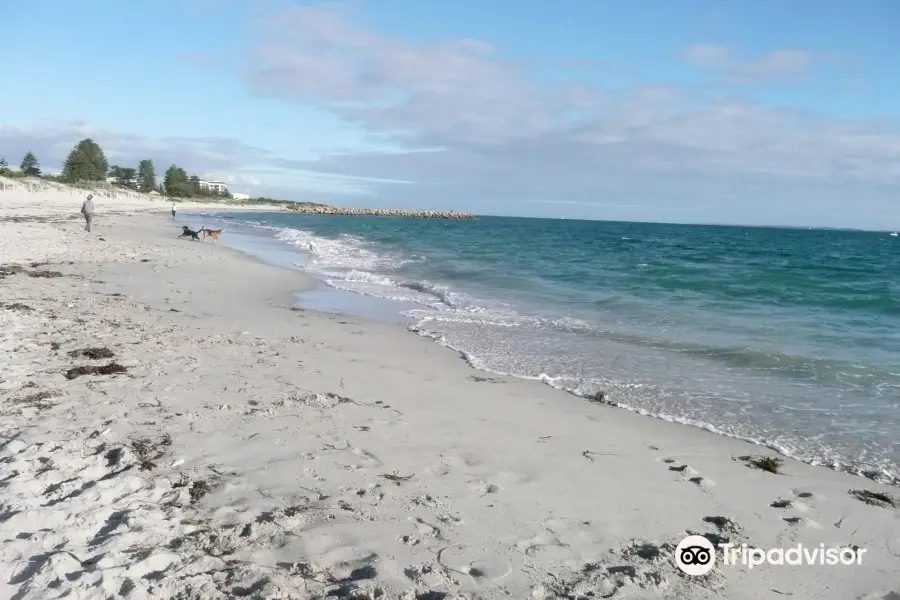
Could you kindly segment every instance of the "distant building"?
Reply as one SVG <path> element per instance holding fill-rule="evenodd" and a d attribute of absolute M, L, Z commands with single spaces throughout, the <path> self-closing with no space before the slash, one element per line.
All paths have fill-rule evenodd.
<path fill-rule="evenodd" d="M 215 193 L 224 194 L 228 193 L 228 188 L 225 182 L 200 179 L 199 184 L 201 189 L 208 190 Z"/>
<path fill-rule="evenodd" d="M 249 200 L 251 196 L 249 194 L 243 193 L 232 193 L 232 198 L 236 200 Z"/>
<path fill-rule="evenodd" d="M 132 187 L 138 187 L 138 180 L 136 176 L 125 182 L 125 186 Z M 106 183 L 115 185 L 119 185 L 120 181 L 117 177 L 109 176 L 106 179 Z"/>

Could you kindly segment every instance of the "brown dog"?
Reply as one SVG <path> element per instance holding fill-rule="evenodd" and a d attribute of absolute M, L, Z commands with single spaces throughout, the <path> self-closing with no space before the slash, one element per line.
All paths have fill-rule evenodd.
<path fill-rule="evenodd" d="M 203 233 L 203 237 L 204 241 L 209 237 L 210 237 L 215 241 L 213 242 L 217 242 L 224 231 L 224 229 L 219 229 L 213 230 L 204 228 L 201 230 Z"/>

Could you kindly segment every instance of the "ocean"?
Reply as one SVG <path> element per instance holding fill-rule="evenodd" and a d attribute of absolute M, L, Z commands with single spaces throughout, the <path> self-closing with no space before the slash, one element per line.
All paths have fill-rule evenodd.
<path fill-rule="evenodd" d="M 456 350 L 476 369 L 534 379 L 584 397 L 603 390 L 606 400 L 641 413 L 761 444 L 788 456 L 900 486 L 900 239 L 884 233 L 836 230 L 687 225 L 489 217 L 468 221 L 302 215 L 289 213 L 215 214 L 231 228 L 265 237 L 333 289 L 395 302 L 398 315 L 417 333 Z"/>

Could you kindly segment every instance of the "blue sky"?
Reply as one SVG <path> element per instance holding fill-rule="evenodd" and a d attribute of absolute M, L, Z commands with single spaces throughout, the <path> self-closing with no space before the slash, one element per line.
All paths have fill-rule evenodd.
<path fill-rule="evenodd" d="M 5 94 L 0 94 L 0 155 L 15 165 L 30 148 L 48 170 L 56 170 L 76 141 L 93 136 L 113 163 L 130 164 L 151 157 L 160 172 L 174 162 L 197 174 L 227 179 L 234 191 L 352 206 L 447 208 L 481 213 L 611 219 L 900 228 L 900 80 L 895 58 L 900 55 L 900 5 L 893 1 L 646 1 L 632 3 L 516 0 L 473 1 L 367 0 L 345 3 L 225 0 L 164 0 L 149 4 L 45 0 L 37 6 L 9 5 L 0 21 L 0 39 L 14 51 L 2 70 Z"/>

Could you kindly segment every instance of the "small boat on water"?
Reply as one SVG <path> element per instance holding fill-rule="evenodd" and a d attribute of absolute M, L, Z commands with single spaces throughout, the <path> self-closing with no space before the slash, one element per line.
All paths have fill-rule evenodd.
<path fill-rule="evenodd" d="M 896 232 L 892 232 L 891 231 L 890 236 L 894 237 L 898 237 L 898 233 Z"/>

